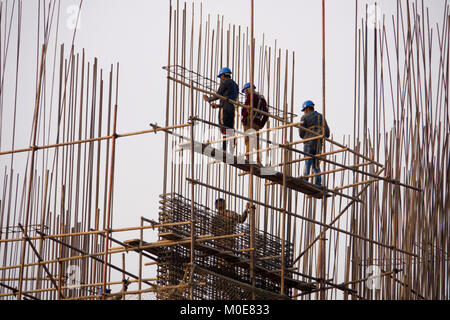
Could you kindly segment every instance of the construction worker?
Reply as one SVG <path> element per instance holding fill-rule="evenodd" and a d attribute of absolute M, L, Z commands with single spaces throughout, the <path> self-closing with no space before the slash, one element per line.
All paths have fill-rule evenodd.
<path fill-rule="evenodd" d="M 219 105 L 215 104 L 211 104 L 211 108 L 220 108 L 219 113 L 219 124 L 222 126 L 221 131 L 224 139 L 225 138 L 230 135 L 233 135 L 234 126 L 234 122 L 235 108 L 233 104 L 227 101 L 221 99 Z M 225 97 L 233 101 L 236 101 L 239 92 L 239 88 L 235 81 L 231 77 L 232 71 L 227 67 L 223 67 L 220 71 L 217 77 L 221 79 L 220 84 L 217 94 L 221 96 Z M 209 97 L 205 94 L 202 98 L 206 101 L 210 103 L 218 99 L 218 97 L 214 96 Z M 223 140 L 223 150 L 226 151 L 227 142 Z"/>
<path fill-rule="evenodd" d="M 322 133 L 322 126 L 325 126 L 324 135 L 327 139 L 330 135 L 330 131 L 326 121 L 326 119 L 323 124 L 323 116 L 313 109 L 315 105 L 313 101 L 308 100 L 303 103 L 302 109 L 303 115 L 300 122 L 301 126 L 320 134 Z M 321 143 L 320 139 L 316 139 L 304 143 L 304 152 L 313 155 L 319 154 L 321 147 Z M 304 173 L 304 177 L 310 174 L 311 166 L 316 174 L 320 172 L 319 160 L 315 158 L 307 159 L 305 166 Z M 301 138 L 305 139 L 317 136 L 299 127 L 299 133 Z M 316 185 L 321 185 L 321 176 L 317 174 L 315 181 Z M 306 177 L 305 180 L 309 180 Z"/>
<path fill-rule="evenodd" d="M 255 109 L 253 112 L 253 120 L 252 122 L 249 116 L 250 112 L 247 108 L 242 107 L 241 119 L 245 132 L 250 129 L 253 129 L 257 131 L 261 130 L 264 126 L 268 119 L 268 116 L 260 113 L 255 110 L 261 110 L 267 112 L 268 112 L 267 104 L 265 99 L 262 95 L 255 91 L 257 89 L 253 84 L 253 97 L 252 96 L 250 88 L 251 88 L 251 83 L 246 83 L 241 91 L 246 95 L 245 105 L 250 106 L 253 98 L 253 109 Z M 246 160 L 249 161 L 249 146 L 250 140 L 248 136 L 245 137 L 246 155 Z M 256 149 L 259 150 L 259 133 L 256 133 Z M 257 153 L 257 161 L 258 165 L 261 165 L 260 156 L 258 151 Z"/>

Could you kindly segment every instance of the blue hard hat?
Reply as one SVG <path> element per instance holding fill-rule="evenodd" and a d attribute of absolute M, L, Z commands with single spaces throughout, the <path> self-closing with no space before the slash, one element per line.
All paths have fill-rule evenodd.
<path fill-rule="evenodd" d="M 307 109 L 309 107 L 314 107 L 315 105 L 313 101 L 309 100 L 308 100 L 304 102 L 302 107 L 301 111 L 305 111 L 305 109 Z"/>
<path fill-rule="evenodd" d="M 230 68 L 226 67 L 225 67 L 221 69 L 217 77 L 220 78 L 221 75 L 224 74 L 230 74 L 232 73 Z"/>
<path fill-rule="evenodd" d="M 246 89 L 250 88 L 251 84 L 252 83 L 246 83 L 243 88 L 242 91 L 242 93 L 244 93 Z M 253 89 L 256 89 L 255 85 L 253 85 Z"/>

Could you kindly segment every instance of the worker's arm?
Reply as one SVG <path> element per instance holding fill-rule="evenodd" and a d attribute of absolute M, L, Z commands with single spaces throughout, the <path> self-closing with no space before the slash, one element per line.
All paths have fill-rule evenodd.
<path fill-rule="evenodd" d="M 209 98 L 206 94 L 205 96 L 204 94 L 203 99 L 211 104 L 209 105 L 214 109 L 221 107 L 219 106 L 221 105 L 214 103 L 210 103 L 212 102 L 218 99 L 218 98 L 214 96 L 210 97 Z"/>
<path fill-rule="evenodd" d="M 249 207 L 249 203 L 248 202 L 245 210 L 242 215 L 230 210 L 227 210 L 227 217 L 230 219 L 234 220 L 234 222 L 239 223 L 244 223 L 247 218 L 248 214 Z"/>
<path fill-rule="evenodd" d="M 221 216 L 217 215 L 216 215 L 212 217 L 211 226 L 211 233 L 216 236 L 218 235 L 222 235 L 220 231 L 223 226 L 223 219 L 221 219 Z"/>
<path fill-rule="evenodd" d="M 246 106 L 250 106 L 251 102 L 251 96 L 250 94 L 246 94 L 246 98 L 245 103 Z M 245 109 L 247 108 L 242 108 Z"/>

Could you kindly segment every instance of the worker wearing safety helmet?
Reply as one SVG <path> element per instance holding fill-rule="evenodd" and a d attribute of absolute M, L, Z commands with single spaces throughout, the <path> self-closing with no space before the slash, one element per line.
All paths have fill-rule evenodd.
<path fill-rule="evenodd" d="M 221 126 L 221 131 L 224 138 L 228 135 L 232 135 L 234 129 L 234 125 L 235 107 L 231 102 L 221 99 L 219 104 L 211 104 L 211 108 L 219 108 L 219 123 L 222 127 Z M 237 99 L 239 91 L 239 87 L 236 83 L 231 77 L 232 71 L 227 67 L 221 69 L 217 77 L 220 78 L 220 85 L 217 94 L 233 101 Z M 204 95 L 203 98 L 206 101 L 210 103 L 219 99 L 219 98 L 215 96 L 210 96 Z M 223 141 L 223 150 L 226 151 L 226 141 Z"/>
<path fill-rule="evenodd" d="M 301 119 L 300 125 L 305 128 L 311 130 L 320 134 L 322 133 L 322 127 L 324 127 L 324 137 L 329 138 L 330 134 L 330 130 L 325 119 L 325 122 L 322 115 L 313 109 L 315 105 L 313 101 L 308 100 L 303 103 L 302 109 L 301 109 L 304 114 Z M 315 155 L 319 153 L 321 148 L 321 143 L 320 139 L 316 139 L 304 143 L 304 152 L 311 155 Z M 311 166 L 315 173 L 320 173 L 319 159 L 313 158 L 306 160 L 304 172 L 304 177 L 310 174 Z M 301 138 L 304 139 L 311 138 L 317 136 L 313 133 L 303 129 L 299 127 L 299 133 Z M 315 181 L 316 185 L 321 185 L 321 176 L 317 174 Z M 305 178 L 307 180 L 309 179 Z"/>

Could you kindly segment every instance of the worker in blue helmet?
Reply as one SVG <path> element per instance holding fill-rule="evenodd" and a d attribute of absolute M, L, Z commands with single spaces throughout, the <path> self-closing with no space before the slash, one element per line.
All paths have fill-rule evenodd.
<path fill-rule="evenodd" d="M 219 97 L 213 96 L 204 95 L 203 98 L 206 101 L 210 103 L 212 108 L 219 108 L 219 114 L 218 119 L 221 126 L 221 131 L 224 138 L 234 134 L 234 125 L 235 109 L 234 104 L 226 100 L 221 99 L 219 104 L 211 103 L 219 99 Z M 223 67 L 220 71 L 217 78 L 220 78 L 220 85 L 217 94 L 226 98 L 232 101 L 236 101 L 239 93 L 239 87 L 236 83 L 231 77 L 232 71 L 227 67 Z M 227 141 L 223 141 L 223 150 L 226 151 Z"/>
<path fill-rule="evenodd" d="M 313 101 L 308 100 L 303 103 L 301 111 L 305 113 L 304 114 L 301 119 L 300 124 L 303 128 L 299 128 L 299 134 L 302 139 L 306 139 L 318 136 L 312 132 L 315 132 L 322 135 L 322 127 L 324 130 L 324 136 L 329 139 L 330 131 L 326 121 L 321 114 L 314 110 L 315 105 Z M 321 149 L 321 139 L 316 139 L 304 143 L 304 152 L 311 155 L 315 155 L 319 153 Z M 312 167 L 315 174 L 320 173 L 319 159 L 315 158 L 311 158 L 306 161 L 303 175 L 307 177 L 310 173 Z M 316 185 L 322 185 L 321 176 L 317 175 L 315 178 Z M 308 178 L 304 179 L 308 181 Z"/>

